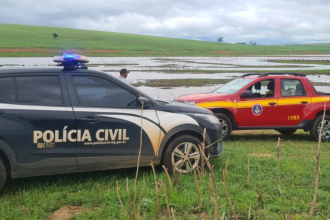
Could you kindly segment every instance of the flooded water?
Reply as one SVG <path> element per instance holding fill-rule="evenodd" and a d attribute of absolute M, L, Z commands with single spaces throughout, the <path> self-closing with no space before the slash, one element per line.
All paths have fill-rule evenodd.
<path fill-rule="evenodd" d="M 214 86 L 198 87 L 179 87 L 167 89 L 165 89 L 154 87 L 147 87 L 143 86 L 139 87 L 140 90 L 146 93 L 155 99 L 168 101 L 172 101 L 176 97 L 188 95 L 192 94 L 209 93 L 213 91 L 222 85 L 215 85 L 217 86 L 212 85 Z"/>
<path fill-rule="evenodd" d="M 319 55 L 321 56 L 281 56 L 259 57 L 90 57 L 89 69 L 104 71 L 111 75 L 118 77 L 120 68 L 126 68 L 131 71 L 128 78 L 129 82 L 144 81 L 150 79 L 224 79 L 236 78 L 244 73 L 232 73 L 236 70 L 250 72 L 254 70 L 263 70 L 267 71 L 286 70 L 290 71 L 301 70 L 315 70 L 330 69 L 330 65 L 306 64 L 292 64 L 268 62 L 274 60 L 303 60 L 313 62 L 313 60 L 330 60 L 330 56 Z M 157 99 L 168 100 L 173 100 L 174 97 L 196 93 L 204 93 L 213 91 L 221 85 L 212 86 L 198 87 L 180 87 L 167 89 L 161 88 L 153 88 L 141 86 L 139 88 Z M 11 68 L 21 68 L 39 66 L 56 66 L 51 57 L 44 57 L 40 58 L 0 58 L 0 69 Z M 326 75 L 309 75 L 308 78 L 313 82 L 317 82 L 330 83 L 330 76 Z M 330 89 L 326 86 L 316 86 L 317 91 L 330 92 Z M 224 71 L 228 70 L 228 73 L 216 73 L 216 70 Z M 208 73 L 211 69 L 215 73 Z M 199 72 L 193 72 L 194 70 Z"/>

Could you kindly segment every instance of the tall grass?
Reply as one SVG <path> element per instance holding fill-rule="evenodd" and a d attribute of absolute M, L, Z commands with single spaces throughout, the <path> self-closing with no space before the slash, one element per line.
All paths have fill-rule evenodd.
<path fill-rule="evenodd" d="M 281 158 L 279 166 L 276 166 L 278 133 L 274 131 L 242 131 L 234 133 L 230 140 L 223 143 L 224 153 L 219 157 L 210 161 L 214 168 L 214 173 L 217 185 L 219 200 L 219 214 L 225 212 L 226 218 L 230 218 L 232 212 L 224 190 L 222 182 L 224 181 L 222 171 L 226 166 L 226 161 L 229 160 L 226 187 L 237 216 L 242 219 L 247 219 L 251 205 L 251 219 L 282 219 L 282 199 L 278 186 L 281 177 L 281 190 L 285 207 L 285 212 L 290 219 L 307 219 L 313 198 L 314 190 L 313 182 L 315 170 L 315 159 L 317 144 L 307 134 L 299 132 L 290 136 L 281 136 Z M 11 180 L 7 183 L 0 197 L 0 219 L 45 219 L 54 211 L 65 205 L 81 206 L 83 213 L 74 217 L 74 219 L 125 219 L 116 192 L 116 180 L 120 187 L 119 192 L 124 206 L 127 207 L 126 177 L 128 178 L 130 192 L 134 191 L 135 169 L 118 170 L 39 177 Z M 174 186 L 172 194 L 167 187 L 167 178 L 162 168 L 156 169 L 158 179 L 162 179 L 166 189 L 170 207 L 174 210 L 176 219 L 214 218 L 214 196 L 208 202 L 209 186 L 209 173 L 207 173 L 203 181 L 199 181 L 200 196 L 201 202 L 199 209 L 195 209 L 198 205 L 198 198 L 195 181 L 194 174 L 182 175 L 179 185 Z M 140 174 L 137 183 L 138 193 L 143 189 L 143 173 L 145 177 L 145 189 L 142 197 L 141 214 L 141 219 L 165 218 L 167 214 L 166 202 L 164 197 L 160 195 L 160 213 L 157 213 L 157 207 L 153 172 L 150 167 L 140 168 Z M 330 177 L 330 143 L 323 143 L 320 164 L 320 174 L 318 194 L 315 213 L 313 219 L 322 219 L 318 213 L 330 218 L 330 189 L 329 185 Z M 250 184 L 248 184 L 248 159 L 250 174 Z"/>

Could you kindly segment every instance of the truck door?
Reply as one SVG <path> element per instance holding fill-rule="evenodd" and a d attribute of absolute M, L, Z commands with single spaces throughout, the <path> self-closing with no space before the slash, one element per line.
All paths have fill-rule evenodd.
<path fill-rule="evenodd" d="M 286 78 L 280 80 L 281 90 L 280 96 L 278 103 L 277 126 L 293 126 L 299 124 L 302 120 L 306 111 L 310 108 L 311 104 L 311 98 L 307 94 L 305 89 L 302 83 L 299 79 L 292 79 Z"/>
<path fill-rule="evenodd" d="M 98 169 L 107 168 L 115 168 L 131 166 L 135 166 L 137 161 L 140 145 L 141 121 L 141 109 L 138 104 L 138 94 L 137 94 L 125 87 L 124 83 L 118 83 L 112 81 L 106 77 L 95 75 L 81 75 L 72 73 L 67 77 L 69 84 L 69 88 L 72 100 L 74 111 L 78 119 L 78 129 L 77 134 L 78 150 L 77 165 L 98 167 Z M 142 136 L 143 144 L 140 162 L 148 165 L 157 153 L 156 149 L 159 143 L 160 130 L 158 128 L 159 123 L 156 112 L 153 108 L 143 109 L 143 131 Z"/>
<path fill-rule="evenodd" d="M 276 125 L 277 103 L 277 99 L 275 79 L 268 79 L 264 80 L 260 80 L 245 90 L 252 92 L 254 96 L 247 98 L 241 98 L 239 95 L 237 98 L 238 102 L 237 105 L 238 123 L 238 127 L 253 127 L 274 126 Z"/>
<path fill-rule="evenodd" d="M 65 77 L 62 73 L 56 74 L 57 73 L 29 74 L 26 73 L 22 74 L 11 74 L 11 76 L 2 76 L 0 79 L 0 132 L 2 141 L 6 142 L 16 153 L 19 166 L 19 173 L 30 172 L 35 172 L 53 170 L 60 170 L 74 168 L 76 163 L 77 148 L 75 142 L 70 142 L 64 135 L 65 131 L 76 129 L 76 119 L 69 100 Z"/>

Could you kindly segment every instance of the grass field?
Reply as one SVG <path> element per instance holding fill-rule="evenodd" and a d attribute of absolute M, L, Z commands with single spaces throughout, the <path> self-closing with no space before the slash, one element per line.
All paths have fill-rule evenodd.
<path fill-rule="evenodd" d="M 0 37 L 1 41 L 0 48 L 0 57 L 15 56 L 51 56 L 61 54 L 66 50 L 70 50 L 77 53 L 81 53 L 88 56 L 244 56 L 267 55 L 302 55 L 325 54 L 330 54 L 330 44 L 292 45 L 283 45 L 261 46 L 221 43 L 178 39 L 119 33 L 96 31 L 50 27 L 33 26 L 4 24 L 0 24 Z M 55 40 L 52 33 L 56 33 L 60 36 Z"/>
<path fill-rule="evenodd" d="M 223 154 L 219 157 L 210 161 L 214 167 L 219 199 L 220 215 L 224 212 L 227 219 L 232 219 L 232 213 L 222 184 L 223 180 L 222 171 L 225 167 L 226 159 L 230 163 L 228 171 L 227 186 L 228 192 L 236 213 L 240 219 L 247 219 L 251 203 L 251 219 L 283 219 L 283 207 L 288 219 L 307 219 L 314 193 L 313 180 L 315 172 L 315 156 L 318 144 L 305 133 L 300 132 L 290 136 L 282 136 L 280 166 L 276 167 L 277 139 L 280 135 L 274 131 L 238 131 L 233 134 L 229 141 L 223 143 Z M 78 212 L 72 219 L 125 219 L 116 194 L 116 181 L 119 181 L 119 191 L 123 204 L 127 208 L 126 177 L 129 181 L 130 196 L 132 200 L 135 173 L 135 169 L 118 170 L 62 175 L 11 180 L 7 183 L 0 196 L 0 219 L 52 219 L 52 213 L 60 208 L 70 207 Z M 182 175 L 180 185 L 176 186 L 171 194 L 168 189 L 166 176 L 161 169 L 157 169 L 157 178 L 162 179 L 166 187 L 170 206 L 175 212 L 176 219 L 214 219 L 214 197 L 208 200 L 209 171 L 203 181 L 199 179 L 199 185 L 201 196 L 201 205 L 197 207 L 197 193 L 193 174 Z M 151 168 L 147 167 L 140 170 L 137 188 L 138 196 L 142 189 L 144 174 L 145 178 L 145 189 L 142 196 L 141 219 L 167 219 L 166 204 L 164 197 L 160 195 L 161 212 L 157 214 L 153 174 Z M 321 219 L 319 213 L 330 219 L 330 143 L 323 143 L 321 151 L 320 168 L 321 174 L 316 208 L 313 219 Z M 248 184 L 248 159 L 250 163 L 250 184 Z M 279 190 L 279 184 L 283 195 L 283 203 Z"/>

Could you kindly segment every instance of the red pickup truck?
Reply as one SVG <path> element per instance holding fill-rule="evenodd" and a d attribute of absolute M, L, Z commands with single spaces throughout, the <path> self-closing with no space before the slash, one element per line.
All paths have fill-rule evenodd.
<path fill-rule="evenodd" d="M 298 129 L 309 131 L 312 138 L 318 141 L 318 135 L 322 122 L 323 110 L 326 102 L 326 113 L 324 126 L 322 134 L 322 141 L 326 141 L 330 140 L 330 94 L 317 92 L 305 74 L 295 73 L 272 73 L 254 74 L 246 74 L 220 87 L 211 93 L 191 95 L 176 98 L 175 101 L 192 104 L 209 109 L 216 115 L 223 124 L 223 141 L 230 137 L 232 130 L 274 129 L 283 134 L 289 135 L 294 133 Z"/>

